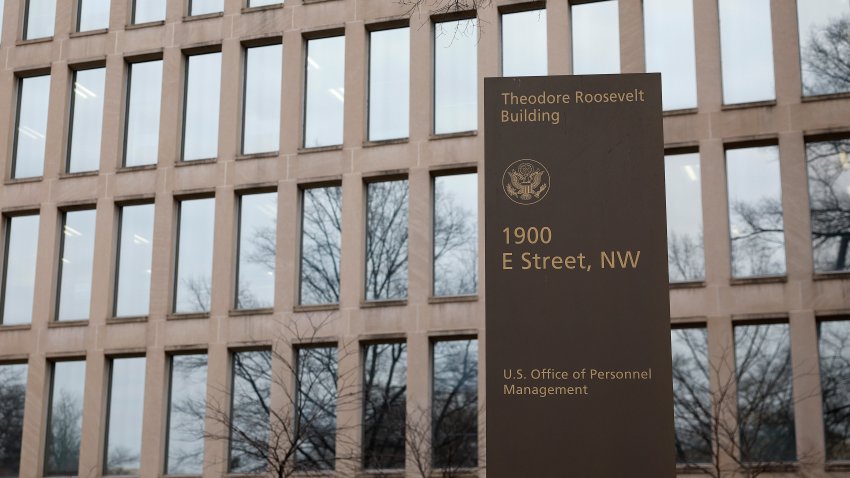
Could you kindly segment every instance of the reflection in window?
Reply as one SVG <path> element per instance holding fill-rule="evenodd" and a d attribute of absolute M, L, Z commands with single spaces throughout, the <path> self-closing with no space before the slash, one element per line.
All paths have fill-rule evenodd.
<path fill-rule="evenodd" d="M 478 87 L 477 64 L 478 28 L 477 19 L 462 20 L 434 23 L 434 134 L 443 134 L 477 130 L 477 94 Z"/>
<path fill-rule="evenodd" d="M 326 38 L 307 40 L 306 105 L 304 139 L 304 147 L 321 147 L 343 144 L 343 119 L 344 107 L 345 39 L 344 35 Z"/>
<path fill-rule="evenodd" d="M 0 0 L 0 41 L 2 41 L 3 21 L 4 4 L 4 0 Z"/>
<path fill-rule="evenodd" d="M 0 476 L 18 476 L 21 457 L 21 443 L 22 439 L 27 376 L 27 364 L 0 364 L 0 412 L 0 421 L 3 425 L 0 435 Z"/>
<path fill-rule="evenodd" d="M 703 328 L 681 328 L 671 330 L 675 440 L 677 464 L 711 463 L 712 459 L 713 430 L 712 421 L 712 406 L 709 383 L 707 329 Z"/>
<path fill-rule="evenodd" d="M 265 6 L 267 5 L 282 4 L 284 0 L 248 0 L 248 6 L 249 8 Z"/>
<path fill-rule="evenodd" d="M 165 20 L 166 6 L 166 0 L 133 0 L 133 13 L 132 24 L 138 24 Z"/>
<path fill-rule="evenodd" d="M 330 187 L 312 188 L 303 190 L 301 235 L 300 305 L 331 304 L 339 302 L 340 280 L 341 230 L 342 215 L 341 207 L 342 195 L 340 186 L 328 186 Z"/>
<path fill-rule="evenodd" d="M 850 41 L 846 35 L 850 27 L 850 3 L 845 0 L 797 0 L 797 6 L 803 90 L 803 94 L 807 96 L 850 91 L 850 64 L 846 62 Z"/>
<path fill-rule="evenodd" d="M 674 110 L 692 108 L 697 106 L 695 48 L 693 9 L 693 2 L 689 0 L 643 0 L 646 59 L 646 72 L 660 72 L 662 76 L 662 101 L 664 110 Z"/>
<path fill-rule="evenodd" d="M 539 9 L 522 12 L 506 14 L 502 14 L 502 76 L 542 76 L 547 74 L 547 18 L 545 9 Z"/>
<path fill-rule="evenodd" d="M 213 243 L 215 212 L 214 198 L 194 199 L 179 202 L 179 231 L 177 253 L 178 253 L 175 280 L 175 290 L 174 313 L 206 312 L 210 310 L 212 276 Z"/>
<path fill-rule="evenodd" d="M 50 396 L 45 453 L 44 476 L 76 476 L 78 472 L 85 379 L 86 361 L 64 361 L 54 363 L 52 367 L 52 379 L 50 389 Z"/>
<path fill-rule="evenodd" d="M 775 89 L 771 24 L 770 0 L 719 0 L 723 96 L 724 104 L 731 104 L 770 100 L 775 99 Z"/>
<path fill-rule="evenodd" d="M 620 46 L 618 0 L 608 0 L 581 4 L 571 6 L 573 70 L 573 74 L 607 74 L 620 72 Z"/>
<path fill-rule="evenodd" d="M 808 169 L 810 208 L 814 261 L 815 272 L 840 272 L 850 270 L 850 139 L 807 143 L 806 150 Z"/>
<path fill-rule="evenodd" d="M 154 203 L 120 207 L 119 251 L 117 261 L 118 268 L 116 281 L 115 317 L 148 316 L 149 308 L 154 215 Z"/>
<path fill-rule="evenodd" d="M 202 354 L 172 356 L 171 360 L 169 396 L 166 474 L 177 475 L 200 475 L 203 470 L 203 439 L 206 402 L 207 356 Z"/>
<path fill-rule="evenodd" d="M 732 253 L 732 275 L 737 278 L 755 276 L 782 275 L 786 272 L 783 215 L 781 195 L 779 153 L 777 146 L 747 148 L 726 150 L 727 182 Z"/>
<path fill-rule="evenodd" d="M 338 365 L 337 360 L 337 349 L 333 347 L 307 347 L 298 349 L 297 377 L 298 385 L 298 421 L 300 442 L 296 450 L 296 462 L 299 470 L 330 470 L 334 468 L 336 452 L 336 436 L 337 380 Z"/>
<path fill-rule="evenodd" d="M 50 75 L 30 77 L 20 79 L 19 85 L 15 139 L 15 147 L 12 174 L 12 179 L 42 176 L 43 171 L 50 90 Z"/>
<path fill-rule="evenodd" d="M 110 0 L 79 0 L 79 9 L 78 16 L 77 31 L 80 32 L 103 29 L 107 29 L 109 25 L 110 5 Z"/>
<path fill-rule="evenodd" d="M 366 300 L 377 300 L 402 299 L 407 298 L 408 263 L 408 181 L 399 180 L 369 183 L 367 188 L 366 261 Z"/>
<path fill-rule="evenodd" d="M 73 93 L 71 103 L 72 117 L 69 136 L 69 150 L 67 172 L 71 173 L 87 171 L 95 171 L 99 168 L 103 117 L 105 78 L 105 68 L 92 69 L 75 71 L 73 75 Z"/>
<path fill-rule="evenodd" d="M 146 359 L 141 356 L 131 358 L 116 358 L 111 361 L 107 421 L 105 475 L 138 475 L 141 464 L 141 450 Z"/>
<path fill-rule="evenodd" d="M 60 283 L 57 320 L 85 320 L 89 319 L 92 278 L 96 209 L 68 211 L 63 214 L 63 221 L 61 237 L 61 258 L 59 266 Z"/>
<path fill-rule="evenodd" d="M 405 443 L 407 360 L 406 343 L 369 344 L 365 349 L 364 373 L 363 466 L 367 470 L 400 469 L 405 468 Z"/>
<path fill-rule="evenodd" d="M 218 138 L 219 116 L 221 69 L 221 52 L 188 56 L 187 62 L 183 143 L 183 152 L 182 159 L 186 161 L 215 158 L 218 153 Z"/>
<path fill-rule="evenodd" d="M 160 113 L 163 67 L 163 60 L 145 62 L 129 64 L 128 89 L 128 103 L 126 115 L 126 122 L 124 166 L 128 167 L 155 164 L 158 156 Z"/>
<path fill-rule="evenodd" d="M 477 225 L 478 218 L 477 173 L 434 177 L 434 249 L 433 253 L 434 283 L 434 296 L 474 295 L 477 291 L 478 279 L 478 248 Z"/>
<path fill-rule="evenodd" d="M 472 468 L 478 466 L 478 343 L 475 338 L 465 340 L 451 340 L 435 342 L 433 346 L 433 394 L 432 401 L 433 453 L 434 467 L 439 469 L 454 470 L 461 468 Z"/>
<path fill-rule="evenodd" d="M 236 297 L 236 309 L 251 309 L 272 307 L 274 302 L 275 266 L 277 203 L 277 192 L 241 195 L 240 205 L 238 255 L 238 271 Z"/>
<path fill-rule="evenodd" d="M 821 381 L 826 445 L 826 461 L 843 461 L 850 460 L 850 321 L 846 320 L 839 321 L 825 321 L 818 324 Z"/>
<path fill-rule="evenodd" d="M 40 221 L 39 215 L 31 215 L 10 217 L 6 222 L 6 234 L 2 297 L 3 310 L 0 319 L 0 324 L 6 325 L 31 323 L 32 319 L 39 225 Z"/>
<path fill-rule="evenodd" d="M 224 4 L 224 0 L 189 0 L 189 15 L 191 16 L 222 12 Z"/>
<path fill-rule="evenodd" d="M 272 354 L 270 350 L 238 352 L 233 354 L 232 372 L 233 386 L 230 420 L 231 432 L 229 463 L 229 472 L 234 473 L 256 473 L 265 471 L 267 461 L 258 453 L 257 444 L 269 442 L 271 371 Z"/>
<path fill-rule="evenodd" d="M 56 8 L 56 0 L 26 0 L 26 15 L 24 27 L 23 39 L 26 40 L 49 37 L 53 36 L 54 32 Z"/>
<path fill-rule="evenodd" d="M 242 154 L 248 154 L 278 151 L 279 147 L 282 62 L 282 44 L 246 48 L 246 56 L 244 97 Z"/>
<path fill-rule="evenodd" d="M 700 157 L 698 153 L 665 155 L 668 250 L 669 282 L 678 282 L 701 281 L 705 277 L 700 171 Z"/>
<path fill-rule="evenodd" d="M 409 137 L 410 37 L 410 27 L 393 29 L 370 32 L 369 51 L 369 141 L 376 141 Z"/>

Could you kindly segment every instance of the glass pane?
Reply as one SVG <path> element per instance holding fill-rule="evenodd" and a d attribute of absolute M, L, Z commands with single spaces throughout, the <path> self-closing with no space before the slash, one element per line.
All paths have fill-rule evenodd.
<path fill-rule="evenodd" d="M 363 467 L 370 470 L 387 469 L 403 469 L 405 465 L 405 435 L 407 363 L 406 344 L 402 343 L 369 344 L 365 349 L 364 376 L 363 461 Z"/>
<path fill-rule="evenodd" d="M 478 277 L 478 243 L 477 226 L 478 218 L 477 173 L 441 176 L 434 178 L 434 294 L 438 296 L 471 295 L 477 293 Z"/>
<path fill-rule="evenodd" d="M 735 351 L 738 398 L 738 421 L 740 428 L 740 451 L 742 462 L 781 462 L 795 461 L 796 453 L 791 358 L 788 324 L 735 326 Z"/>
<path fill-rule="evenodd" d="M 502 15 L 502 76 L 543 76 L 547 74 L 547 21 L 545 8 L 516 13 Z"/>
<path fill-rule="evenodd" d="M 3 429 L 0 433 L 0 439 L 3 443 L 0 447 L 0 477 L 17 477 L 19 473 L 19 468 L 21 457 L 21 444 L 23 432 L 27 374 L 27 364 L 15 364 L 13 365 L 0 365 L 0 411 L 0 423 L 3 423 Z"/>
<path fill-rule="evenodd" d="M 12 178 L 38 177 L 43 174 L 50 89 L 50 75 L 39 76 L 20 79 L 19 87 L 20 89 L 19 96 L 15 151 Z"/>
<path fill-rule="evenodd" d="M 224 0 L 189 0 L 190 8 L 189 7 L 190 16 L 207 14 L 210 13 L 223 12 Z"/>
<path fill-rule="evenodd" d="M 798 0 L 797 4 L 803 90 L 804 96 L 835 93 L 850 91 L 850 64 L 847 63 L 848 46 L 847 31 L 850 26 L 850 3 L 846 0 Z"/>
<path fill-rule="evenodd" d="M 4 0 L 0 0 L 0 39 L 2 38 L 3 24 L 3 20 L 4 14 L 3 16 L 4 8 Z"/>
<path fill-rule="evenodd" d="M 128 167 L 152 164 L 156 164 L 158 156 L 160 113 L 163 67 L 162 60 L 131 64 L 129 68 L 128 89 L 128 102 L 124 166 Z"/>
<path fill-rule="evenodd" d="M 713 437 L 712 406 L 709 383 L 707 330 L 703 328 L 671 329 L 675 439 L 676 458 L 678 464 L 712 463 Z"/>
<path fill-rule="evenodd" d="M 72 120 L 70 134 L 69 154 L 67 171 L 71 173 L 87 171 L 95 171 L 99 168 L 103 114 L 105 79 L 105 67 L 96 69 L 82 70 L 74 73 L 74 92 L 71 102 Z"/>
<path fill-rule="evenodd" d="M 154 214 L 154 204 L 121 207 L 121 215 L 115 317 L 147 316 L 149 309 Z"/>
<path fill-rule="evenodd" d="M 262 458 L 266 450 L 265 445 L 269 443 L 270 402 L 272 354 L 270 350 L 242 352 L 233 354 L 233 389 L 232 396 L 229 471 L 233 473 L 257 473 L 265 470 L 267 462 Z"/>
<path fill-rule="evenodd" d="M 133 24 L 138 24 L 156 21 L 165 21 L 166 5 L 166 0 L 134 0 Z"/>
<path fill-rule="evenodd" d="M 110 0 L 80 0 L 78 26 L 78 31 L 81 32 L 109 28 Z"/>
<path fill-rule="evenodd" d="M 7 222 L 5 268 L 3 275 L 3 314 L 0 322 L 4 325 L 31 323 L 34 299 L 35 275 L 40 220 L 38 215 L 12 217 Z"/>
<path fill-rule="evenodd" d="M 850 320 L 836 321 L 818 323 L 821 382 L 823 401 L 824 421 L 827 461 L 843 461 L 850 460 Z"/>
<path fill-rule="evenodd" d="M 89 320 L 96 216 L 96 210 L 90 210 L 70 211 L 65 213 L 61 241 L 59 304 L 57 320 Z"/>
<path fill-rule="evenodd" d="M 608 0 L 571 6 L 572 24 L 572 34 L 573 74 L 611 74 L 620 72 L 620 46 L 618 0 Z"/>
<path fill-rule="evenodd" d="M 56 5 L 56 0 L 27 0 L 25 31 L 24 36 L 25 40 L 49 37 L 53 36 L 54 32 Z"/>
<path fill-rule="evenodd" d="M 814 263 L 815 272 L 840 272 L 850 270 L 850 254 L 848 248 L 850 241 L 850 139 L 810 143 L 806 144 L 809 184 L 809 191 Z"/>
<path fill-rule="evenodd" d="M 670 282 L 700 281 L 704 279 L 704 253 L 700 171 L 700 157 L 698 153 L 665 155 L 668 252 L 668 269 Z"/>
<path fill-rule="evenodd" d="M 53 368 L 46 441 L 44 473 L 47 476 L 74 476 L 78 474 L 80 444 L 85 382 L 85 361 L 54 362 Z"/>
<path fill-rule="evenodd" d="M 111 370 L 105 473 L 109 475 L 138 475 L 141 464 L 141 449 L 146 361 L 144 357 L 112 359 Z"/>
<path fill-rule="evenodd" d="M 342 198 L 340 186 L 307 189 L 303 191 L 300 281 L 300 303 L 306 305 L 338 303 L 340 288 L 341 225 L 342 217 L 341 204 Z"/>
<path fill-rule="evenodd" d="M 664 110 L 675 110 L 697 107 L 694 23 L 693 14 L 693 2 L 689 0 L 643 0 L 644 24 L 647 72 L 660 72 L 662 76 L 662 101 Z"/>
<path fill-rule="evenodd" d="M 345 36 L 308 40 L 307 44 L 306 103 L 304 147 L 319 147 L 343 144 L 343 135 L 345 48 Z"/>
<path fill-rule="evenodd" d="M 478 342 L 474 339 L 436 342 L 433 347 L 433 387 L 432 420 L 434 443 L 433 449 L 434 466 L 443 469 L 455 470 L 461 468 L 472 468 L 478 466 Z"/>
<path fill-rule="evenodd" d="M 402 180 L 371 183 L 367 186 L 366 262 L 366 300 L 403 299 L 407 297 L 408 261 L 408 181 Z"/>
<path fill-rule="evenodd" d="M 771 23 L 770 0 L 719 0 L 723 94 L 724 104 L 730 104 L 769 100 L 775 99 L 775 91 Z"/>
<path fill-rule="evenodd" d="M 741 277 L 775 275 L 782 275 L 786 272 L 783 215 L 781 193 L 779 152 L 776 146 L 760 147 L 728 150 L 726 154 L 728 199 L 729 204 L 730 229 L 732 248 L 732 277 Z"/>
<path fill-rule="evenodd" d="M 170 393 L 169 406 L 166 474 L 200 475 L 203 471 L 204 429 L 206 402 L 207 357 L 204 353 L 194 355 L 180 355 L 171 357 Z"/>
<path fill-rule="evenodd" d="M 216 158 L 218 151 L 218 138 L 221 68 L 221 52 L 189 56 L 187 64 L 187 69 L 183 148 L 183 161 Z"/>
<path fill-rule="evenodd" d="M 336 446 L 337 372 L 337 349 L 333 347 L 311 347 L 298 349 L 298 421 L 303 441 L 296 451 L 296 462 L 298 470 L 333 470 L 335 462 Z"/>
<path fill-rule="evenodd" d="M 176 275 L 174 312 L 180 313 L 203 312 L 209 311 L 210 307 L 212 272 L 215 201 L 214 198 L 180 201 L 178 251 Z"/>
<path fill-rule="evenodd" d="M 479 35 L 476 18 L 464 20 L 435 23 L 434 28 L 434 115 L 434 134 L 441 134 L 457 132 L 472 131 L 477 129 L 477 91 L 478 87 L 477 64 L 477 50 Z"/>
<path fill-rule="evenodd" d="M 376 141 L 409 137 L 410 42 L 410 29 L 408 27 L 395 29 L 370 32 L 369 73 L 369 141 Z"/>
<path fill-rule="evenodd" d="M 246 67 L 243 134 L 243 154 L 279 151 L 282 61 L 282 44 L 265 46 L 246 49 Z"/>
<path fill-rule="evenodd" d="M 283 0 L 248 0 L 248 8 L 255 7 L 259 7 L 268 5 L 281 4 L 283 3 Z"/>
<path fill-rule="evenodd" d="M 241 197 L 239 232 L 239 249 L 236 309 L 247 309 L 272 307 L 274 303 L 277 197 L 277 192 L 246 195 Z"/>

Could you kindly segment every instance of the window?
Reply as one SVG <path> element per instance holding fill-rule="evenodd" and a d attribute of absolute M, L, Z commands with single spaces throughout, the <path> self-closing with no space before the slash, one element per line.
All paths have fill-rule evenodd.
<path fill-rule="evenodd" d="M 545 76 L 547 72 L 547 18 L 545 9 L 539 9 L 501 15 L 502 23 L 502 76 Z"/>
<path fill-rule="evenodd" d="M 705 274 L 700 169 L 700 158 L 699 153 L 665 155 L 668 252 L 668 274 L 670 282 L 684 282 L 703 281 Z"/>
<path fill-rule="evenodd" d="M 221 52 L 188 56 L 187 64 L 184 119 L 183 132 L 183 147 L 182 160 L 187 161 L 216 158 L 218 152 L 218 138 L 219 116 L 221 69 Z"/>
<path fill-rule="evenodd" d="M 571 6 L 573 74 L 605 74 L 620 73 L 619 9 L 617 0 L 591 2 Z"/>
<path fill-rule="evenodd" d="M 850 460 L 850 321 L 846 320 L 818 322 L 821 383 L 823 402 L 826 454 L 826 461 L 843 461 Z"/>
<path fill-rule="evenodd" d="M 304 146 L 308 148 L 341 145 L 343 140 L 344 104 L 345 36 L 337 36 L 328 38 L 312 39 L 307 41 L 306 105 L 304 139 Z"/>
<path fill-rule="evenodd" d="M 258 7 L 277 4 L 282 4 L 284 0 L 248 0 L 248 8 Z"/>
<path fill-rule="evenodd" d="M 0 409 L 0 423 L 3 423 L 3 429 L 0 433 L 0 439 L 4 445 L 0 447 L 0 476 L 7 477 L 18 476 L 21 457 L 21 445 L 23 432 L 27 374 L 27 364 L 0 364 L 0 401 L 3 405 Z"/>
<path fill-rule="evenodd" d="M 132 24 L 139 24 L 158 21 L 164 21 L 166 12 L 166 0 L 133 0 L 133 13 Z"/>
<path fill-rule="evenodd" d="M 433 268 L 434 278 L 434 296 L 441 296 L 475 295 L 478 289 L 478 241 L 477 226 L 478 220 L 477 173 L 461 174 L 434 177 L 434 232 Z"/>
<path fill-rule="evenodd" d="M 775 91 L 771 23 L 770 0 L 719 0 L 720 31 L 723 91 L 724 104 L 731 104 L 771 100 L 775 98 Z"/>
<path fill-rule="evenodd" d="M 296 451 L 296 465 L 298 469 L 307 471 L 326 470 L 334 469 L 336 453 L 336 437 L 337 379 L 338 365 L 336 347 L 299 347 L 297 358 L 298 413 L 297 418 L 302 442 Z"/>
<path fill-rule="evenodd" d="M 477 130 L 477 94 L 478 86 L 477 63 L 478 30 L 477 19 L 462 20 L 434 23 L 434 134 L 443 134 Z"/>
<path fill-rule="evenodd" d="M 405 179 L 370 183 L 367 185 L 366 250 L 366 300 L 380 300 L 403 299 L 407 297 L 408 262 L 408 181 Z"/>
<path fill-rule="evenodd" d="M 743 462 L 782 462 L 795 461 L 796 453 L 790 341 L 788 324 L 766 324 L 762 325 L 739 325 L 734 328 L 736 370 L 738 399 L 737 416 L 740 432 L 740 455 Z"/>
<path fill-rule="evenodd" d="M 158 156 L 160 115 L 163 67 L 163 60 L 157 60 L 130 64 L 128 76 L 128 97 L 126 117 L 124 155 L 124 166 L 129 167 L 156 164 Z"/>
<path fill-rule="evenodd" d="M 71 100 L 71 112 L 72 118 L 70 127 L 67 172 L 72 173 L 98 170 L 100 159 L 103 116 L 105 77 L 105 68 L 88 69 L 73 72 L 73 94 Z"/>
<path fill-rule="evenodd" d="M 695 108 L 697 104 L 695 49 L 693 5 L 692 0 L 643 0 L 646 59 L 646 71 L 651 72 L 660 72 L 662 76 L 662 101 L 664 111 Z"/>
<path fill-rule="evenodd" d="M 77 31 L 82 32 L 94 30 L 106 29 L 109 27 L 110 5 L 110 0 L 79 0 L 78 7 Z"/>
<path fill-rule="evenodd" d="M 258 452 L 257 443 L 269 443 L 270 411 L 270 393 L 272 382 L 272 355 L 270 350 L 235 352 L 232 357 L 232 401 L 231 405 L 229 471 L 233 473 L 258 473 L 266 470 L 267 463 Z"/>
<path fill-rule="evenodd" d="M 224 0 L 189 0 L 189 15 L 192 16 L 223 12 Z"/>
<path fill-rule="evenodd" d="M 726 150 L 727 182 L 732 260 L 732 276 L 736 278 L 757 276 L 784 275 L 786 271 L 783 217 L 781 194 L 779 152 L 776 146 L 747 148 Z"/>
<path fill-rule="evenodd" d="M 149 309 L 153 233 L 154 219 L 154 204 L 126 205 L 120 208 L 119 250 L 117 260 L 116 291 L 114 316 L 119 317 L 135 317 L 148 315 Z"/>
<path fill-rule="evenodd" d="M 0 317 L 0 324 L 6 325 L 31 323 L 34 300 L 35 276 L 40 219 L 38 214 L 33 215 L 16 216 L 8 218 L 6 222 L 5 251 L 3 276 L 2 301 L 2 317 Z"/>
<path fill-rule="evenodd" d="M 255 309 L 272 307 L 274 302 L 277 201 L 277 192 L 242 195 L 240 201 L 238 256 L 238 269 L 236 297 L 236 309 Z"/>
<path fill-rule="evenodd" d="M 51 383 L 48 410 L 47 430 L 44 471 L 44 476 L 76 476 L 78 472 L 85 379 L 86 364 L 84 360 L 54 362 L 52 366 Z"/>
<path fill-rule="evenodd" d="M 364 373 L 363 466 L 366 470 L 400 469 L 405 468 L 405 439 L 407 360 L 406 343 L 381 343 L 366 345 L 365 350 Z"/>
<path fill-rule="evenodd" d="M 107 418 L 106 453 L 104 471 L 104 475 L 139 475 L 141 463 L 141 450 L 146 359 L 141 356 L 131 358 L 116 358 L 111 360 L 109 380 L 109 393 Z"/>
<path fill-rule="evenodd" d="M 203 472 L 204 425 L 206 405 L 207 354 L 191 354 L 171 356 L 169 395 L 167 448 L 166 453 L 167 458 L 165 473 L 171 475 L 199 475 Z"/>
<path fill-rule="evenodd" d="M 61 321 L 72 320 L 85 320 L 89 319 L 94 249 L 94 241 L 96 217 L 96 209 L 70 211 L 64 212 L 61 237 L 59 272 L 60 281 L 57 320 Z"/>
<path fill-rule="evenodd" d="M 815 273 L 843 272 L 850 270 L 850 201 L 850 139 L 836 139 L 827 141 L 811 142 L 806 145 L 806 150 L 808 169 L 810 209 Z"/>
<path fill-rule="evenodd" d="M 25 40 L 52 37 L 54 33 L 56 6 L 56 0 L 26 0 L 25 19 L 23 38 Z"/>
<path fill-rule="evenodd" d="M 456 470 L 460 468 L 473 468 L 478 466 L 478 343 L 476 339 L 438 341 L 433 344 L 433 385 L 432 408 L 433 448 L 434 467 L 443 470 Z"/>
<path fill-rule="evenodd" d="M 300 305 L 332 304 L 339 302 L 340 286 L 340 271 L 342 211 L 341 206 L 342 196 L 340 185 L 307 189 L 303 190 L 302 210 L 300 282 Z"/>
<path fill-rule="evenodd" d="M 249 154 L 279 151 L 282 62 L 282 45 L 278 44 L 250 48 L 246 48 L 246 56 L 243 121 L 243 135 L 242 154 Z"/>
<path fill-rule="evenodd" d="M 212 279 L 213 243 L 215 212 L 215 198 L 205 198 L 204 199 L 184 200 L 179 203 L 179 225 L 177 255 L 177 264 L 175 278 L 175 290 L 174 313 L 206 312 L 210 310 Z"/>
<path fill-rule="evenodd" d="M 850 4 L 844 0 L 798 0 L 797 5 L 803 91 L 804 96 L 845 92 L 850 91 L 850 68 L 846 63 L 846 54 L 842 54 L 840 44 L 847 44 L 846 32 L 850 24 Z"/>
<path fill-rule="evenodd" d="M 705 326 L 697 328 L 679 328 L 671 330 L 675 440 L 676 458 L 678 464 L 712 463 L 712 431 L 717 429 L 712 424 L 712 405 L 710 387 L 707 334 Z"/>
<path fill-rule="evenodd" d="M 11 175 L 13 179 L 42 176 L 43 172 L 47 129 L 49 97 L 50 93 L 50 75 L 20 78 L 19 85 L 13 166 Z"/>
<path fill-rule="evenodd" d="M 2 41 L 2 36 L 3 26 L 2 28 L 4 14 L 3 16 L 4 8 L 4 0 L 0 0 L 0 41 Z"/>
<path fill-rule="evenodd" d="M 409 98 L 410 76 L 410 27 L 370 32 L 369 41 L 369 141 L 378 141 L 409 137 Z"/>

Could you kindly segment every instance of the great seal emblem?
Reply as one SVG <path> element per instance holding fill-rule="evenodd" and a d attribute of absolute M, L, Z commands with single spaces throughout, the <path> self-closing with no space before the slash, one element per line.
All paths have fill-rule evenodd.
<path fill-rule="evenodd" d="M 534 159 L 521 159 L 509 164 L 503 175 L 502 184 L 505 194 L 514 202 L 521 205 L 531 205 L 543 200 L 550 188 L 550 179 L 548 171 L 544 165 Z"/>

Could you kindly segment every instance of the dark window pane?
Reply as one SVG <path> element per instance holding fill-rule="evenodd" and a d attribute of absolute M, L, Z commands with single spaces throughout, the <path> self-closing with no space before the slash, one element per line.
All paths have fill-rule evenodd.
<path fill-rule="evenodd" d="M 686 329 L 672 329 L 671 334 L 675 436 L 675 444 L 677 464 L 712 463 L 713 430 L 717 430 L 712 425 L 712 407 L 709 383 L 709 373 L 707 333 L 706 328 L 690 328 Z"/>
<path fill-rule="evenodd" d="M 45 153 L 49 98 L 50 94 L 50 75 L 22 78 L 19 83 L 19 93 L 17 125 L 15 135 L 14 163 L 12 173 L 12 179 L 40 176 L 43 174 L 43 169 Z"/>
<path fill-rule="evenodd" d="M 100 159 L 105 81 L 105 68 L 76 71 L 74 75 L 74 86 L 71 107 L 72 115 L 67 172 L 71 173 L 98 170 Z"/>
<path fill-rule="evenodd" d="M 668 274 L 670 282 L 700 281 L 704 279 L 704 252 L 700 172 L 700 157 L 698 153 L 665 155 L 668 249 Z"/>
<path fill-rule="evenodd" d="M 154 204 L 127 206 L 121 208 L 120 242 L 119 248 L 115 312 L 115 317 L 144 316 L 148 314 L 149 306 L 152 252 L 154 213 Z"/>
<path fill-rule="evenodd" d="M 272 380 L 271 369 L 272 355 L 270 350 L 239 352 L 233 354 L 233 387 L 232 396 L 229 471 L 233 473 L 253 473 L 265 471 L 267 462 L 264 458 L 269 442 L 270 394 Z"/>
<path fill-rule="evenodd" d="M 731 104 L 770 100 L 775 99 L 775 90 L 770 0 L 719 0 L 719 8 L 723 96 L 724 104 Z"/>
<path fill-rule="evenodd" d="M 54 32 L 56 8 L 56 0 L 26 0 L 26 15 L 24 32 L 23 36 L 25 40 L 49 37 L 53 36 Z"/>
<path fill-rule="evenodd" d="M 163 21 L 165 18 L 166 0 L 134 0 L 133 13 L 133 23 L 138 24 L 156 21 Z"/>
<path fill-rule="evenodd" d="M 571 6 L 573 74 L 611 74 L 620 72 L 619 6 L 617 0 L 608 0 L 588 3 L 584 3 Z"/>
<path fill-rule="evenodd" d="M 215 158 L 218 153 L 218 138 L 221 72 L 221 52 L 189 56 L 187 61 L 183 141 L 183 154 L 182 159 L 186 161 Z"/>
<path fill-rule="evenodd" d="M 211 295 L 215 201 L 213 198 L 180 201 L 177 269 L 175 277 L 175 293 L 174 312 L 180 313 L 209 311 Z"/>
<path fill-rule="evenodd" d="M 433 347 L 433 391 L 432 414 L 433 438 L 433 458 L 435 467 L 441 469 L 455 470 L 459 468 L 472 468 L 478 466 L 478 343 L 476 339 L 443 341 L 436 342 Z"/>
<path fill-rule="evenodd" d="M 54 362 L 52 369 L 52 381 L 50 393 L 49 418 L 47 428 L 44 474 L 48 476 L 73 476 L 78 474 L 79 458 L 86 365 L 85 361 Z"/>
<path fill-rule="evenodd" d="M 39 226 L 40 220 L 38 215 L 12 217 L 7 220 L 6 245 L 3 279 L 3 314 L 0 318 L 0 323 L 6 325 L 31 323 L 32 319 Z"/>
<path fill-rule="evenodd" d="M 341 202 L 342 198 L 341 187 L 334 186 L 330 187 L 305 189 L 303 195 L 300 281 L 300 303 L 306 305 L 338 303 L 340 288 L 341 221 Z"/>
<path fill-rule="evenodd" d="M 297 467 L 302 470 L 330 470 L 334 468 L 336 452 L 336 419 L 337 397 L 337 349 L 333 347 L 308 347 L 298 349 L 298 369 L 297 373 L 298 387 L 298 430 L 299 443 L 296 450 Z"/>
<path fill-rule="evenodd" d="M 23 432 L 23 428 L 27 375 L 27 364 L 16 364 L 12 365 L 0 365 L 0 421 L 3 425 L 0 429 L 0 477 L 18 477 L 21 455 L 21 443 Z"/>
<path fill-rule="evenodd" d="M 831 461 L 845 461 L 850 460 L 850 320 L 819 322 L 819 344 L 821 383 L 823 399 L 823 405 L 826 451 L 826 460 Z"/>
<path fill-rule="evenodd" d="M 242 153 L 247 154 L 278 151 L 279 147 L 280 121 L 282 61 L 282 44 L 248 48 L 246 52 L 246 60 L 243 137 Z"/>
<path fill-rule="evenodd" d="M 478 87 L 477 64 L 478 28 L 476 19 L 453 21 L 434 23 L 434 134 L 442 134 L 477 130 L 477 91 Z"/>
<path fill-rule="evenodd" d="M 162 60 L 130 64 L 129 69 L 129 85 L 124 166 L 128 167 L 152 164 L 157 162 L 158 154 L 161 98 L 163 64 Z"/>
<path fill-rule="evenodd" d="M 109 27 L 110 5 L 110 0 L 79 0 L 78 22 L 77 31 L 82 32 L 94 30 L 105 29 Z"/>
<path fill-rule="evenodd" d="M 850 270 L 850 255 L 848 251 L 850 244 L 850 156 L 850 139 L 808 143 L 806 149 L 808 169 L 810 206 L 814 262 L 815 272 L 841 272 Z"/>
<path fill-rule="evenodd" d="M 409 27 L 370 32 L 369 58 L 369 140 L 374 141 L 402 138 L 409 136 L 410 34 Z"/>
<path fill-rule="evenodd" d="M 304 146 L 309 148 L 343 144 L 343 114 L 344 110 L 345 36 L 307 40 L 307 59 Z"/>
<path fill-rule="evenodd" d="M 63 228 L 61 236 L 61 246 L 59 304 L 57 320 L 85 320 L 89 319 L 91 293 L 96 215 L 96 210 L 67 211 L 64 215 Z"/>
<path fill-rule="evenodd" d="M 477 173 L 435 177 L 434 183 L 434 296 L 471 295 L 477 293 L 478 277 L 478 243 L 477 226 L 478 218 Z"/>
<path fill-rule="evenodd" d="M 405 435 L 407 365 L 406 344 L 402 343 L 384 343 L 365 346 L 364 377 L 363 462 L 364 469 L 403 469 L 405 465 Z"/>
<path fill-rule="evenodd" d="M 547 17 L 545 9 L 540 9 L 502 15 L 502 76 L 542 76 L 547 74 Z"/>
<path fill-rule="evenodd" d="M 847 33 L 850 28 L 850 3 L 845 0 L 798 0 L 797 5 L 803 90 L 804 96 L 836 93 L 850 91 L 850 64 L 846 61 L 850 53 L 850 40 Z"/>
<path fill-rule="evenodd" d="M 403 299 L 407 297 L 408 261 L 408 180 L 369 183 L 367 189 L 366 272 L 366 300 Z"/>
<path fill-rule="evenodd" d="M 224 0 L 189 0 L 189 15 L 202 15 L 212 13 L 223 12 Z"/>
<path fill-rule="evenodd" d="M 108 424 L 105 469 L 106 475 L 138 475 L 141 464 L 141 448 L 144 400 L 145 369 L 146 361 L 143 356 L 133 358 L 113 359 L 110 371 L 110 382 Z"/>
<path fill-rule="evenodd" d="M 200 475 L 203 471 L 204 429 L 206 402 L 207 357 L 204 353 L 193 355 L 179 355 L 171 357 L 170 386 L 166 474 Z"/>
<path fill-rule="evenodd" d="M 697 107 L 694 21 L 692 0 L 644 0 L 644 25 L 646 56 L 646 72 L 660 72 L 662 76 L 662 101 L 664 110 L 684 109 Z"/>
<path fill-rule="evenodd" d="M 276 234 L 277 202 L 277 192 L 245 195 L 240 198 L 239 246 L 236 309 L 246 309 L 272 307 L 274 303 Z"/>

